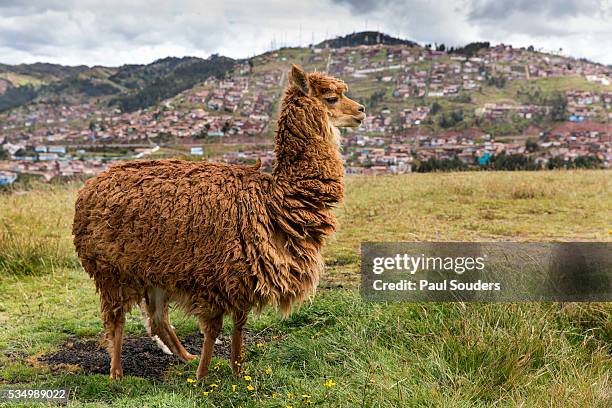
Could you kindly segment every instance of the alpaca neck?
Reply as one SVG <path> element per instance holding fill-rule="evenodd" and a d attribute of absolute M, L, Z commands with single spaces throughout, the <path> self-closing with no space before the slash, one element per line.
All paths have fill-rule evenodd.
<path fill-rule="evenodd" d="M 324 237 L 334 232 L 336 225 L 335 217 L 330 209 L 344 198 L 344 169 L 337 140 L 323 107 L 305 96 L 292 98 L 289 93 L 285 98 L 278 124 L 275 149 L 276 163 L 273 173 L 274 184 L 271 192 L 274 198 L 271 202 L 276 216 L 276 225 L 283 231 L 288 239 L 287 246 L 297 245 L 305 239 L 318 250 L 322 247 Z"/>
<path fill-rule="evenodd" d="M 282 187 L 284 196 L 300 199 L 315 207 L 327 207 L 342 201 L 344 192 L 344 168 L 339 149 L 339 137 L 338 130 L 332 127 L 329 123 L 325 112 L 320 112 L 322 116 L 316 116 L 316 110 L 310 117 L 299 115 L 303 122 L 302 127 L 294 121 L 295 117 L 289 114 L 281 115 L 278 124 L 275 152 L 276 156 L 276 163 L 273 173 L 276 183 Z"/>

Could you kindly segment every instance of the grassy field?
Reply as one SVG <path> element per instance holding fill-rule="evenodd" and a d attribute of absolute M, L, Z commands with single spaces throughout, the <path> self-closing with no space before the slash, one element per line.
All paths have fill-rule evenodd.
<path fill-rule="evenodd" d="M 346 202 L 336 209 L 342 226 L 325 249 L 327 269 L 316 297 L 283 320 L 272 310 L 250 318 L 246 331 L 265 340 L 247 345 L 244 378 L 235 380 L 226 361 L 215 359 L 216 367 L 208 381 L 193 382 L 196 363 L 174 365 L 161 381 L 132 377 L 112 383 L 106 375 L 85 375 L 75 366 L 53 371 L 35 358 L 61 348 L 66 340 L 99 338 L 102 329 L 94 286 L 78 264 L 72 248 L 70 234 L 73 202 L 78 185 L 46 186 L 0 196 L 0 388 L 35 386 L 72 389 L 75 396 L 71 406 L 166 407 L 250 407 L 353 406 L 376 407 L 424 406 L 480 407 L 489 406 L 604 407 L 611 401 L 612 305 L 603 303 L 581 304 L 533 303 L 514 304 L 364 303 L 358 294 L 359 243 L 363 241 L 469 240 L 494 241 L 612 241 L 612 174 L 608 171 L 566 171 L 558 172 L 508 172 L 425 174 L 377 177 L 348 177 Z M 195 320 L 174 309 L 171 315 L 180 338 L 198 333 Z M 138 311 L 133 311 L 126 323 L 127 336 L 145 335 Z M 222 334 L 226 337 L 232 327 L 227 321 Z"/>

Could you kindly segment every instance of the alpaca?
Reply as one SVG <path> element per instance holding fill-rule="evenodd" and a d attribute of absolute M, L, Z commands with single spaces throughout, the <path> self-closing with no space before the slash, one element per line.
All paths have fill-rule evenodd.
<path fill-rule="evenodd" d="M 233 317 L 231 360 L 233 373 L 239 376 L 242 357 L 243 330 L 249 312 L 269 305 L 277 307 L 284 315 L 315 290 L 323 264 L 321 251 L 325 238 L 336 230 L 336 220 L 332 212 L 333 206 L 344 198 L 344 169 L 339 150 L 339 127 L 358 127 L 365 117 L 364 107 L 344 95 L 348 88 L 343 81 L 320 73 L 307 73 L 294 64 L 289 71 L 289 84 L 284 95 L 275 138 L 276 163 L 272 174 L 261 173 L 258 166 L 244 166 L 174 160 L 132 161 L 116 165 L 88 181 L 78 193 L 73 229 L 75 247 L 84 268 L 93 279 L 100 297 L 105 336 L 111 360 L 110 378 L 123 378 L 121 358 L 125 316 L 132 306 L 140 303 L 146 314 L 149 333 L 185 362 L 195 358 L 184 349 L 168 319 L 168 303 L 175 302 L 187 312 L 196 316 L 205 338 L 197 371 L 197 378 L 207 377 L 215 341 L 219 335 L 224 314 Z"/>

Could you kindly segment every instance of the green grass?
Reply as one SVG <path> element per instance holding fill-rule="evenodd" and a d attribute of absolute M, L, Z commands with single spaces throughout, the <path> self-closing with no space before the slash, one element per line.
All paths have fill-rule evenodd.
<path fill-rule="evenodd" d="M 612 191 L 609 171 L 567 171 L 559 172 L 516 172 L 432 174 L 347 178 L 347 198 L 337 211 L 342 226 L 324 251 L 328 267 L 317 295 L 284 320 L 271 310 L 250 318 L 247 331 L 271 335 L 270 342 L 247 347 L 244 371 L 252 380 L 233 379 L 227 362 L 215 359 L 216 367 L 207 381 L 191 383 L 197 363 L 175 366 L 162 382 L 130 377 L 116 383 L 101 375 L 86 375 L 64 371 L 52 374 L 46 366 L 0 355 L 0 387 L 66 387 L 76 392 L 72 406 L 150 407 L 155 406 L 243 406 L 296 407 L 308 405 L 386 407 L 411 406 L 605 406 L 610 396 L 612 364 L 612 305 L 603 303 L 581 304 L 532 303 L 514 304 L 364 303 L 356 288 L 360 241 L 471 240 L 546 241 L 575 240 L 610 241 Z M 25 353 L 32 356 L 58 349 L 71 335 L 86 339 L 100 335 L 97 295 L 87 274 L 71 263 L 75 258 L 71 248 L 70 225 L 76 185 L 47 186 L 20 194 L 0 195 L 1 232 L 0 253 L 5 260 L 0 273 L 0 350 Z M 198 332 L 194 319 L 174 310 L 170 315 L 180 337 Z M 126 329 L 129 335 L 145 334 L 137 310 L 128 315 Z M 228 333 L 231 327 L 227 321 L 223 333 Z"/>
<path fill-rule="evenodd" d="M 24 85 L 29 85 L 36 86 L 43 85 L 47 82 L 33 76 L 26 75 L 9 72 L 0 72 L 0 78 L 6 79 L 10 82 L 16 87 Z"/>
<path fill-rule="evenodd" d="M 493 86 L 485 86 L 479 91 L 470 93 L 473 102 L 479 105 L 486 103 L 505 103 L 513 105 L 520 104 L 517 100 L 517 92 L 522 89 L 539 90 L 541 94 L 548 95 L 554 92 L 563 92 L 572 90 L 577 91 L 583 91 L 602 92 L 612 90 L 612 85 L 607 86 L 592 82 L 588 82 L 583 76 L 564 76 L 562 77 L 540 78 L 528 80 L 518 80 L 508 81 L 505 87 L 499 89 Z"/>

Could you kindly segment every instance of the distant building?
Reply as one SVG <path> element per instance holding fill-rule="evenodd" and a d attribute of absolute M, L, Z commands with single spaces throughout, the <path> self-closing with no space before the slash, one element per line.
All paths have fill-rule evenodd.
<path fill-rule="evenodd" d="M 48 148 L 48 152 L 51 153 L 56 153 L 65 154 L 66 152 L 66 147 L 62 146 L 49 146 Z"/>
<path fill-rule="evenodd" d="M 17 174 L 10 172 L 4 171 L 0 171 L 0 186 L 3 186 L 12 184 L 17 178 Z"/>
<path fill-rule="evenodd" d="M 203 148 L 201 147 L 191 147 L 190 152 L 191 155 L 202 156 L 203 154 Z"/>
<path fill-rule="evenodd" d="M 57 160 L 58 158 L 58 154 L 54 153 L 46 153 L 42 154 L 39 154 L 38 156 L 38 160 L 40 161 L 44 161 Z"/>

